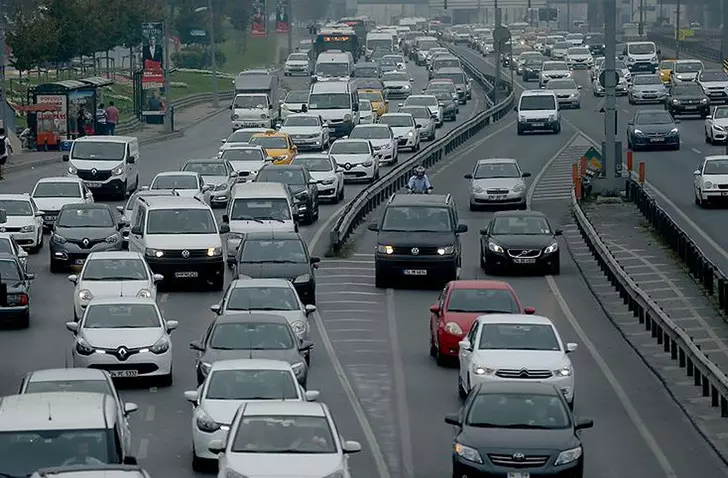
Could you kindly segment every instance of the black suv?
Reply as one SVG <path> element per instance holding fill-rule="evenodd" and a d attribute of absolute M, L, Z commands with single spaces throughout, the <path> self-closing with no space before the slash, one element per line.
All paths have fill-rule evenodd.
<path fill-rule="evenodd" d="M 666 100 L 665 107 L 673 116 L 682 115 L 699 115 L 705 119 L 710 113 L 710 100 L 705 93 L 701 86 L 693 82 L 680 83 L 673 84 L 670 89 Z"/>
<path fill-rule="evenodd" d="M 298 164 L 281 165 L 265 164 L 259 171 L 255 179 L 256 182 L 261 182 L 282 183 L 287 186 L 294 200 L 296 211 L 303 219 L 303 223 L 308 224 L 314 223 L 319 218 L 319 210 L 318 181 L 312 178 L 308 170 L 305 166 Z"/>
<path fill-rule="evenodd" d="M 379 288 L 387 288 L 390 284 L 406 278 L 440 282 L 444 284 L 458 277 L 461 264 L 461 243 L 459 235 L 468 231 L 467 225 L 458 223 L 457 209 L 451 195 L 428 195 L 394 194 L 387 203 L 380 223 L 371 223 L 367 229 L 378 233 L 375 257 L 375 285 Z"/>

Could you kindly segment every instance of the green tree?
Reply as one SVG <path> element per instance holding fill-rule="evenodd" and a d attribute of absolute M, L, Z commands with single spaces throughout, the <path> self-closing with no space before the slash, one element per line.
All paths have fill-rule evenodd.
<path fill-rule="evenodd" d="M 11 63 L 15 68 L 21 71 L 26 71 L 40 66 L 46 61 L 50 59 L 48 55 L 55 47 L 56 26 L 52 21 L 37 12 L 28 14 L 20 12 L 14 17 L 13 26 L 7 33 L 6 40 L 13 52 Z"/>
<path fill-rule="evenodd" d="M 53 37 L 54 48 L 49 51 L 49 60 L 58 63 L 68 62 L 81 53 L 99 51 L 93 47 L 94 39 L 88 37 L 89 28 L 88 23 L 93 20 L 88 18 L 80 0 L 46 0 L 43 7 L 46 17 L 55 24 L 55 33 Z"/>

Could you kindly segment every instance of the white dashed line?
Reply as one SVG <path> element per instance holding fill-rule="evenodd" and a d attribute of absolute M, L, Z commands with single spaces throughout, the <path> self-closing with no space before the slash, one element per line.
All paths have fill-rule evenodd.
<path fill-rule="evenodd" d="M 702 152 L 696 148 L 692 148 L 692 151 L 697 154 L 702 154 Z"/>
<path fill-rule="evenodd" d="M 141 438 L 138 450 L 136 457 L 139 460 L 143 460 L 147 458 L 149 449 L 150 441 L 148 438 Z"/>
<path fill-rule="evenodd" d="M 155 418 L 155 406 L 149 406 L 146 413 L 145 420 L 148 422 L 153 422 Z"/>

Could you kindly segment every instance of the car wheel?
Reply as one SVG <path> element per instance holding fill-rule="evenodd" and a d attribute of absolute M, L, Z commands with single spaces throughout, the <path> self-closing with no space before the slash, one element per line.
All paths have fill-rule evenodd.
<path fill-rule="evenodd" d="M 196 451 L 193 446 L 192 459 L 192 465 L 193 471 L 198 472 L 203 472 L 207 471 L 208 465 L 207 461 L 201 458 L 196 455 Z"/>
<path fill-rule="evenodd" d="M 375 287 L 380 289 L 384 289 L 388 288 L 389 282 L 387 278 L 381 273 L 377 271 L 375 273 Z"/>
<path fill-rule="evenodd" d="M 549 268 L 548 274 L 551 275 L 559 275 L 560 273 L 560 261 L 558 258 L 555 263 Z"/>
<path fill-rule="evenodd" d="M 713 144 L 713 141 L 709 134 L 707 130 L 705 130 L 704 135 L 704 140 L 706 144 Z"/>
<path fill-rule="evenodd" d="M 337 202 L 343 201 L 345 198 L 345 188 L 342 186 L 340 191 L 337 197 Z"/>
<path fill-rule="evenodd" d="M 430 335 L 429 342 L 429 354 L 432 358 L 436 358 L 437 356 L 437 348 L 434 342 L 432 331 L 430 329 L 429 337 Z"/>
<path fill-rule="evenodd" d="M 210 288 L 215 291 L 219 291 L 223 290 L 224 284 L 224 275 L 220 275 L 213 278 L 210 282 Z"/>
<path fill-rule="evenodd" d="M 49 268 L 51 273 L 58 273 L 63 272 L 63 267 L 51 258 Z"/>
<path fill-rule="evenodd" d="M 29 312 L 23 316 L 18 322 L 18 328 L 21 329 L 25 329 L 29 328 L 30 324 L 30 312 Z"/>

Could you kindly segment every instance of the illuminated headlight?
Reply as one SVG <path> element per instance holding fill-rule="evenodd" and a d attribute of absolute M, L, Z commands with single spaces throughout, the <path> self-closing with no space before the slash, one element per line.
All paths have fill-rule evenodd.
<path fill-rule="evenodd" d="M 412 87 L 408 84 L 405 85 L 403 85 L 403 89 L 408 90 Z"/>
<path fill-rule="evenodd" d="M 708 103 L 708 99 L 707 98 L 703 98 L 701 102 L 701 103 L 706 104 Z"/>
<path fill-rule="evenodd" d="M 78 296 L 79 300 L 86 302 L 92 300 L 93 296 L 91 292 L 89 290 L 85 289 L 80 291 L 79 290 Z"/>
<path fill-rule="evenodd" d="M 447 333 L 458 336 L 462 336 L 463 335 L 463 331 L 462 329 L 457 323 L 453 322 L 450 322 L 446 323 L 444 328 Z"/>
<path fill-rule="evenodd" d="M 362 163 L 362 166 L 367 168 L 373 166 L 373 161 L 369 160 Z"/>
<path fill-rule="evenodd" d="M 454 452 L 459 456 L 465 460 L 476 463 L 482 464 L 483 461 L 479 453 L 476 449 L 463 445 L 459 443 L 454 443 Z"/>
<path fill-rule="evenodd" d="M 207 251 L 207 256 L 210 257 L 214 257 L 222 255 L 222 248 L 216 247 L 214 248 L 208 248 Z"/>
<path fill-rule="evenodd" d="M 111 244 L 118 242 L 119 239 L 118 234 L 113 234 L 104 239 L 106 243 Z"/>
<path fill-rule="evenodd" d="M 680 104 L 680 100 L 676 99 L 673 99 L 672 102 L 674 104 Z"/>
<path fill-rule="evenodd" d="M 499 245 L 493 242 L 489 242 L 488 245 L 488 249 L 492 251 L 493 252 L 500 253 L 504 253 L 504 249 Z"/>
<path fill-rule="evenodd" d="M 154 249 L 150 248 L 146 248 L 148 249 L 145 249 L 145 256 L 150 257 L 155 257 L 160 258 L 164 256 L 164 252 L 161 250 Z"/>
<path fill-rule="evenodd" d="M 112 170 L 112 175 L 117 176 L 118 176 L 124 173 L 124 169 L 125 169 L 123 165 L 121 165 L 113 169 Z"/>
<path fill-rule="evenodd" d="M 566 465 L 575 461 L 579 459 L 582 455 L 582 447 L 581 446 L 567 450 L 561 452 L 554 463 L 554 466 Z"/>
<path fill-rule="evenodd" d="M 669 133 L 670 135 L 677 134 L 679 131 L 679 129 L 677 128 L 673 128 Z"/>
<path fill-rule="evenodd" d="M 311 275 L 309 274 L 303 274 L 298 276 L 294 279 L 294 283 L 299 283 L 297 284 L 305 283 L 309 282 L 311 279 Z"/>
<path fill-rule="evenodd" d="M 446 255 L 453 254 L 455 249 L 454 246 L 444 246 L 446 247 L 441 247 L 437 249 L 438 256 L 439 255 Z"/>
<path fill-rule="evenodd" d="M 513 187 L 513 191 L 517 193 L 523 192 L 525 190 L 525 186 L 523 183 L 519 183 Z"/>
<path fill-rule="evenodd" d="M 291 327 L 294 332 L 297 336 L 303 335 L 306 331 L 307 330 L 306 323 L 302 321 L 296 321 L 291 324 Z"/>
<path fill-rule="evenodd" d="M 477 375 L 490 375 L 494 373 L 495 369 L 490 368 L 484 365 L 480 365 L 474 364 L 472 368 L 473 368 L 473 372 Z"/>
<path fill-rule="evenodd" d="M 705 181 L 703 185 L 704 189 L 709 189 L 713 188 L 714 185 L 713 184 L 711 181 Z"/>
<path fill-rule="evenodd" d="M 378 245 L 377 249 L 379 253 L 381 253 L 390 255 L 394 253 L 394 247 L 390 245 Z"/>
<path fill-rule="evenodd" d="M 555 242 L 553 243 L 544 249 L 544 253 L 547 254 L 555 252 L 558 250 L 558 244 L 559 243 Z"/>
<path fill-rule="evenodd" d="M 680 74 L 676 75 L 676 78 L 679 80 L 683 80 L 684 78 L 684 76 L 682 75 L 678 75 Z"/>
<path fill-rule="evenodd" d="M 137 297 L 141 298 L 148 299 L 152 298 L 152 293 L 150 290 L 146 289 L 143 289 L 138 292 Z"/>
<path fill-rule="evenodd" d="M 291 365 L 294 372 L 297 376 L 301 375 L 306 370 L 306 366 L 304 362 L 299 362 Z"/>
<path fill-rule="evenodd" d="M 58 244 L 64 244 L 67 242 L 66 238 L 57 234 L 53 234 L 51 237 L 52 241 Z"/>
<path fill-rule="evenodd" d="M 412 131 L 408 131 L 407 136 L 412 137 L 414 136 L 414 132 Z"/>
<path fill-rule="evenodd" d="M 637 129 L 635 129 L 634 132 L 634 134 L 640 136 L 638 135 L 643 135 L 643 132 L 641 130 Z"/>
<path fill-rule="evenodd" d="M 29 233 L 34 231 L 35 230 L 35 226 L 33 225 L 25 225 L 27 226 L 23 226 L 20 230 L 21 233 Z"/>
<path fill-rule="evenodd" d="M 570 367 L 565 367 L 558 369 L 553 371 L 553 372 L 557 378 L 560 377 L 569 377 L 572 375 L 572 371 Z"/>
<path fill-rule="evenodd" d="M 162 354 L 167 352 L 170 348 L 170 344 L 169 340 L 165 337 L 160 339 L 151 347 L 150 347 L 149 351 L 155 354 Z"/>

